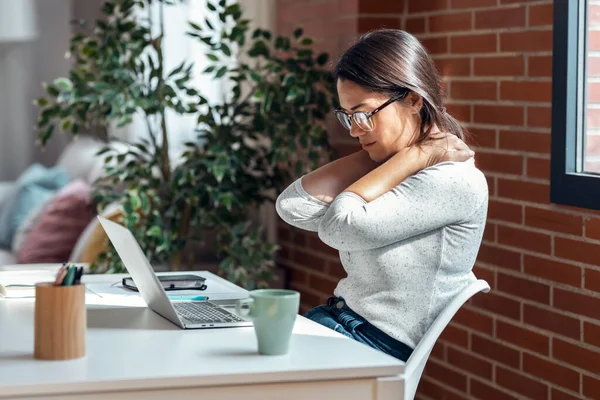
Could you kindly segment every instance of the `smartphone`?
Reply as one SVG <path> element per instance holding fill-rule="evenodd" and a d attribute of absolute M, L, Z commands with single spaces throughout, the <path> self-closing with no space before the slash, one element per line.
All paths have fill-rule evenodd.
<path fill-rule="evenodd" d="M 207 286 L 205 283 L 205 278 L 195 275 L 186 274 L 180 275 L 157 276 L 162 286 L 165 291 L 186 290 L 206 290 Z M 131 290 L 138 291 L 138 289 L 131 277 L 125 277 L 122 281 L 122 286 Z"/>

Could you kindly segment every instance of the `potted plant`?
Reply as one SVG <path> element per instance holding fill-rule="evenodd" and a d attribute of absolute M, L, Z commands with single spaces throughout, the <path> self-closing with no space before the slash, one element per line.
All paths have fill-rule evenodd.
<path fill-rule="evenodd" d="M 275 246 L 262 238 L 260 227 L 248 221 L 248 212 L 267 202 L 271 202 L 291 177 L 308 171 L 331 154 L 323 124 L 333 102 L 334 84 L 325 67 L 329 56 L 325 53 L 317 55 L 311 48 L 312 41 L 298 28 L 290 39 L 259 28 L 251 32 L 238 3 L 229 1 L 208 2 L 209 17 L 203 22 L 190 22 L 189 34 L 203 44 L 212 63 L 203 73 L 231 82 L 232 89 L 224 101 L 210 105 L 200 89 L 190 84 L 194 63 L 184 62 L 168 72 L 164 66 L 163 30 L 152 32 L 152 20 L 139 18 L 139 9 L 150 6 L 151 0 L 106 0 L 102 6 L 102 17 L 91 34 L 74 34 L 69 52 L 73 65 L 67 78 L 59 78 L 45 85 L 47 96 L 39 99 L 38 140 L 44 146 L 57 128 L 75 135 L 83 131 L 106 132 L 107 146 L 97 154 L 105 160 L 105 174 L 95 186 L 95 199 L 100 211 L 109 203 L 119 202 L 124 207 L 123 224 L 131 229 L 151 263 L 166 263 L 173 269 L 181 268 L 183 249 L 203 243 L 208 231 L 213 239 L 213 250 L 219 259 L 219 274 L 246 288 L 265 287 L 271 279 Z M 185 144 L 185 150 L 174 166 L 170 158 L 166 116 L 166 109 L 198 117 L 198 139 Z M 142 113 L 147 123 L 147 136 L 123 148 L 112 145 L 109 127 L 130 124 L 135 113 Z M 124 270 L 114 249 L 110 248 L 97 262 L 111 273 Z M 251 61 L 231 63 L 241 52 Z M 214 17 L 223 22 L 223 29 L 213 29 Z M 172 1 L 160 0 L 159 8 L 174 6 Z"/>

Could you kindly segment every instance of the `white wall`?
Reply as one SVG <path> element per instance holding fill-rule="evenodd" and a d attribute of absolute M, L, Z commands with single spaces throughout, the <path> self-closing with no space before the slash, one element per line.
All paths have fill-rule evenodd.
<path fill-rule="evenodd" d="M 71 35 L 70 21 L 73 17 L 75 11 L 81 12 L 82 5 L 72 7 L 71 2 L 80 3 L 93 3 L 97 1 L 59 0 L 35 0 L 37 36 L 33 42 L 8 45 L 0 43 L 0 181 L 14 179 L 29 165 L 36 161 L 48 165 L 53 165 L 69 138 L 59 134 L 54 136 L 44 151 L 35 145 L 36 134 L 34 128 L 38 114 L 38 108 L 32 105 L 32 101 L 44 94 L 41 84 L 45 81 L 49 82 L 58 77 L 68 75 L 69 61 L 64 57 Z M 90 9 L 97 10 L 97 4 L 90 5 Z"/>

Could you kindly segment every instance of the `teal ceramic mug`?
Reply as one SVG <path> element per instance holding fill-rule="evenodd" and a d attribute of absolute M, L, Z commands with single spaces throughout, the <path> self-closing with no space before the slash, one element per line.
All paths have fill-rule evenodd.
<path fill-rule="evenodd" d="M 299 311 L 300 296 L 299 292 L 293 290 L 273 289 L 261 289 L 249 291 L 249 298 L 237 300 L 236 309 L 237 314 L 242 317 L 252 319 L 258 343 L 258 353 L 265 355 L 280 355 L 287 354 L 289 350 L 290 341 L 294 324 Z M 241 308 L 247 305 L 247 308 Z"/>

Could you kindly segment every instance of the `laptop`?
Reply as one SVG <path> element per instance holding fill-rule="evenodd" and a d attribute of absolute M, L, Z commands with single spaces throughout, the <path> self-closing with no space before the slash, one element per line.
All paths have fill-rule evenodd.
<path fill-rule="evenodd" d="M 225 309 L 209 301 L 170 301 L 155 273 L 135 238 L 129 230 L 121 225 L 102 217 L 98 216 L 99 221 L 119 255 L 124 265 L 134 281 L 142 297 L 150 309 L 176 325 L 184 329 L 218 328 L 252 326 L 252 321 L 246 320 Z"/>

